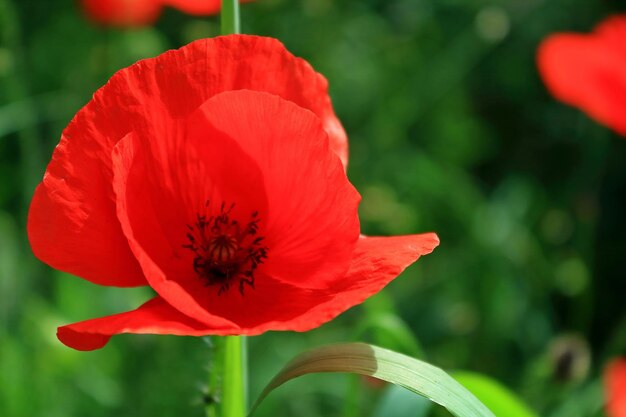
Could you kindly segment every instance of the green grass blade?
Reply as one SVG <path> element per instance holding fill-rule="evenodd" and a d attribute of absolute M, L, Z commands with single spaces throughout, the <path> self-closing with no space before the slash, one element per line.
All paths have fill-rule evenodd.
<path fill-rule="evenodd" d="M 495 417 L 493 413 L 465 388 L 442 370 L 429 364 L 401 354 L 371 345 L 360 343 L 350 343 L 322 347 L 300 354 L 285 366 L 264 389 L 251 410 L 251 414 L 267 395 L 276 388 L 290 380 L 306 374 L 333 372 L 351 373 L 371 376 L 400 386 L 425 397 L 449 410 L 456 417 Z"/>
<path fill-rule="evenodd" d="M 537 415 L 532 411 L 511 392 L 499 383 L 490 378 L 480 374 L 469 372 L 455 372 L 452 376 L 470 391 L 481 401 L 491 409 L 497 417 L 537 417 Z"/>

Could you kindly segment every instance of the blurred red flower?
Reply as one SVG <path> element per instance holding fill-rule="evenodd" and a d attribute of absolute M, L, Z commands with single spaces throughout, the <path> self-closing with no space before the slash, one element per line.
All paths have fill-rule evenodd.
<path fill-rule="evenodd" d="M 164 6 L 169 6 L 177 9 L 185 13 L 196 15 L 210 15 L 218 13 L 221 8 L 221 0 L 82 0 L 82 6 L 85 12 L 90 19 L 100 24 L 107 25 L 125 27 L 133 27 L 153 24 L 158 18 Z M 240 0 L 242 2 L 253 1 L 251 0 Z"/>
<path fill-rule="evenodd" d="M 606 399 L 606 407 L 607 417 L 626 417 L 626 359 L 616 359 L 609 364 L 605 370 L 604 375 L 604 380 Z"/>
<path fill-rule="evenodd" d="M 622 135 L 626 136 L 626 14 L 609 18 L 598 25 L 593 33 L 589 34 L 564 33 L 552 35 L 542 42 L 538 51 L 538 65 L 540 73 L 549 90 L 558 100 L 581 109 L 598 122 L 607 126 Z"/>
<path fill-rule="evenodd" d="M 100 348 L 116 333 L 146 333 L 192 335 L 258 334 L 268 330 L 309 331 L 382 289 L 407 266 L 439 245 L 436 234 L 389 237 L 361 237 L 357 209 L 361 197 L 347 179 L 340 157 L 347 158 L 347 140 L 327 94 L 327 81 L 305 61 L 294 57 L 274 38 L 233 35 L 199 41 L 119 71 L 75 117 L 65 130 L 32 201 L 28 221 L 29 240 L 36 256 L 51 266 L 104 286 L 151 286 L 158 295 L 134 311 L 60 327 L 57 335 L 64 344 L 83 351 Z"/>

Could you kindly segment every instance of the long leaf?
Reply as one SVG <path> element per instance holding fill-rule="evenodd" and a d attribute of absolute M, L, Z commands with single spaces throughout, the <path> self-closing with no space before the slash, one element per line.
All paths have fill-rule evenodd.
<path fill-rule="evenodd" d="M 495 417 L 493 413 L 465 388 L 442 370 L 429 364 L 404 355 L 375 346 L 361 343 L 350 343 L 321 347 L 301 354 L 288 363 L 263 391 L 252 408 L 250 415 L 271 391 L 288 381 L 303 375 L 314 373 L 339 372 L 371 376 L 403 387 L 425 397 L 449 410 L 456 417 Z"/>

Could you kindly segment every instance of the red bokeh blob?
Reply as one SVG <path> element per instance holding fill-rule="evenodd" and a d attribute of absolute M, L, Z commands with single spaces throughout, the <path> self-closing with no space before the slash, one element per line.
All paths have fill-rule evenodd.
<path fill-rule="evenodd" d="M 604 374 L 604 381 L 606 400 L 606 407 L 607 417 L 626 417 L 626 359 L 620 358 L 613 361 L 606 367 Z"/>
<path fill-rule="evenodd" d="M 93 21 L 99 24 L 107 26 L 126 27 L 135 27 L 153 24 L 158 18 L 162 10 L 165 6 L 174 8 L 188 14 L 200 16 L 218 14 L 221 8 L 221 0 L 81 0 L 82 7 L 87 16 Z M 243 2 L 253 1 L 251 0 L 239 0 Z"/>
<path fill-rule="evenodd" d="M 578 108 L 600 123 L 607 126 L 623 136 L 626 136 L 626 14 L 608 18 L 603 22 L 590 34 L 562 33 L 552 35 L 542 42 L 539 48 L 537 59 L 540 73 L 548 89 L 558 100 Z"/>

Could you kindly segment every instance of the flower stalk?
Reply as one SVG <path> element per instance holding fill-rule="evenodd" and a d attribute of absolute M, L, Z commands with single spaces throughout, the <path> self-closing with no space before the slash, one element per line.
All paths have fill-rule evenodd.
<path fill-rule="evenodd" d="M 245 336 L 226 336 L 220 341 L 221 351 L 217 358 L 221 362 L 216 369 L 221 375 L 221 401 L 220 408 L 222 417 L 245 417 L 247 406 L 247 353 Z M 222 35 L 240 34 L 239 0 L 222 0 L 222 5 L 220 19 Z"/>
<path fill-rule="evenodd" d="M 221 35 L 237 34 L 241 33 L 240 32 L 239 0 L 222 0 L 222 6 L 220 18 L 221 20 Z"/>
<path fill-rule="evenodd" d="M 247 393 L 247 382 L 246 341 L 245 336 L 225 336 L 223 342 L 223 346 L 222 382 L 221 405 L 222 417 L 246 417 Z"/>

